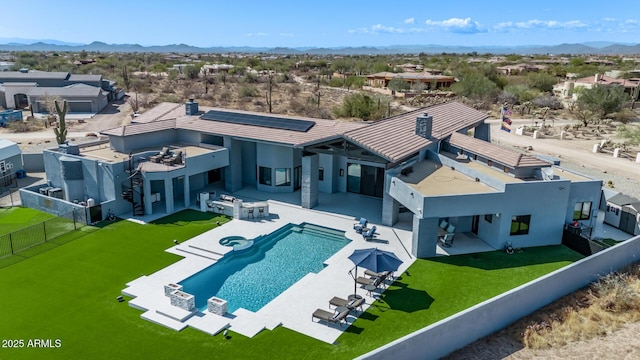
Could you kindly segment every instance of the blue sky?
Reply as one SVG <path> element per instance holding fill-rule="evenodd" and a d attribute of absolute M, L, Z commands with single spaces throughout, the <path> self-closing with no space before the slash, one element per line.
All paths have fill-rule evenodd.
<path fill-rule="evenodd" d="M 93 41 L 122 44 L 161 45 L 183 43 L 196 46 L 314 47 L 413 45 L 460 45 L 467 46 L 502 45 L 506 46 L 529 45 L 548 45 L 602 41 L 625 43 L 640 43 L 640 1 L 624 0 L 595 1 L 591 0 L 576 1 L 548 0 L 524 1 L 408 0 L 396 2 L 372 0 L 366 1 L 334 0 L 312 1 L 207 1 L 197 0 L 167 1 L 163 0 L 149 1 L 132 0 L 124 1 L 23 0 L 2 2 L 3 15 L 0 24 L 0 38 L 52 39 L 76 43 L 89 43 Z"/>

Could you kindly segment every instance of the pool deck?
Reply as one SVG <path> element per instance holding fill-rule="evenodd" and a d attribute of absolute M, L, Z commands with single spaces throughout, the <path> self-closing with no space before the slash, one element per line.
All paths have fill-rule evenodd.
<path fill-rule="evenodd" d="M 346 298 L 354 291 L 354 281 L 349 272 L 355 265 L 347 258 L 354 250 L 375 247 L 395 253 L 403 262 L 397 273 L 403 273 L 415 260 L 408 251 L 411 241 L 411 229 L 381 226 L 373 216 L 370 225 L 377 225 L 377 235 L 374 241 L 367 242 L 353 230 L 353 224 L 357 222 L 356 216 L 335 213 L 313 209 L 304 209 L 297 205 L 273 200 L 269 200 L 270 217 L 247 220 L 235 220 L 165 250 L 184 257 L 183 259 L 155 273 L 143 276 L 128 283 L 122 293 L 132 297 L 128 304 L 143 311 L 142 318 L 178 331 L 190 326 L 212 335 L 227 329 L 251 338 L 262 330 L 270 330 L 281 326 L 328 343 L 333 343 L 349 326 L 324 323 L 312 318 L 313 312 L 318 308 L 330 311 L 329 300 L 335 296 Z M 352 241 L 325 261 L 326 267 L 318 273 L 309 273 L 255 313 L 244 309 L 239 309 L 232 314 L 221 316 L 210 313 L 190 312 L 171 305 L 169 298 L 164 295 L 164 285 L 178 282 L 213 264 L 233 248 L 218 244 L 218 240 L 226 236 L 241 235 L 249 239 L 270 233 L 289 223 L 299 224 L 304 222 L 346 231 L 345 236 Z M 373 292 L 370 297 L 367 291 L 359 285 L 356 292 L 366 300 L 365 311 L 379 294 Z M 357 202 L 360 209 L 371 209 L 366 202 L 375 202 L 379 210 L 379 200 L 360 197 Z M 355 313 L 348 317 L 349 324 L 355 319 Z M 278 277 L 265 279 L 265 281 L 278 281 Z M 363 276 L 364 269 L 360 269 L 358 275 Z"/>

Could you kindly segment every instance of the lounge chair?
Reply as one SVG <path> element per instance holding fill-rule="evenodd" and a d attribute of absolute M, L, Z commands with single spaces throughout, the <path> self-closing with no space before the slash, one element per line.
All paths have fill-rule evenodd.
<path fill-rule="evenodd" d="M 368 222 L 369 221 L 365 218 L 360 218 L 360 219 L 359 223 L 354 224 L 354 226 L 353 227 L 356 232 L 360 234 L 366 229 Z"/>
<path fill-rule="evenodd" d="M 157 154 L 150 157 L 149 160 L 152 162 L 156 163 L 160 163 L 163 159 L 165 157 L 168 155 L 169 155 L 169 148 L 167 147 L 163 147 L 161 151 Z"/>
<path fill-rule="evenodd" d="M 375 236 L 376 228 L 375 224 L 374 226 L 367 230 L 362 232 L 362 235 L 365 240 L 368 241 L 372 240 Z"/>
<path fill-rule="evenodd" d="M 369 277 L 374 279 L 377 278 L 382 278 L 386 280 L 386 279 L 394 277 L 393 276 L 393 272 L 387 271 L 379 272 L 377 273 L 367 269 L 366 271 L 365 269 L 365 275 L 369 276 Z"/>
<path fill-rule="evenodd" d="M 356 280 L 357 283 L 367 286 L 368 285 L 372 285 L 378 288 L 378 287 L 386 285 L 384 281 L 385 281 L 386 278 L 382 277 L 366 278 L 368 277 L 359 276 Z"/>
<path fill-rule="evenodd" d="M 162 159 L 163 164 L 167 165 L 171 165 L 182 164 L 182 151 L 178 151 L 173 155 Z"/>
<path fill-rule="evenodd" d="M 454 237 L 454 233 L 448 233 L 443 236 L 439 238 L 439 242 L 445 247 L 451 247 Z"/>
<path fill-rule="evenodd" d="M 332 323 L 337 324 L 341 327 L 343 321 L 347 323 L 346 319 L 350 311 L 349 309 L 343 311 L 339 313 L 335 313 L 331 312 L 321 309 L 317 309 L 312 316 L 312 322 L 314 318 L 326 321 L 328 325 Z"/>
<path fill-rule="evenodd" d="M 335 296 L 329 302 L 330 306 L 332 305 L 336 307 L 344 307 L 350 310 L 355 310 L 359 308 L 360 308 L 360 311 L 363 311 L 363 307 L 362 307 L 365 302 L 365 298 L 358 298 L 353 300 L 349 300 L 345 299 Z"/>

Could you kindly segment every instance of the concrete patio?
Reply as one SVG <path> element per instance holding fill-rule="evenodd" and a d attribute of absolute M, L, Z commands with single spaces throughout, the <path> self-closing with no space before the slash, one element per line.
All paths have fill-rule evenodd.
<path fill-rule="evenodd" d="M 396 228 L 384 227 L 372 220 L 370 224 L 378 226 L 376 240 L 368 242 L 352 229 L 357 217 L 344 214 L 336 214 L 318 210 L 303 209 L 297 205 L 269 200 L 270 217 L 247 220 L 235 220 L 166 250 L 186 258 L 153 274 L 143 276 L 129 283 L 122 293 L 134 298 L 128 304 L 143 311 L 141 317 L 170 328 L 177 330 L 190 326 L 213 335 L 227 328 L 250 338 L 264 329 L 271 330 L 279 325 L 332 344 L 348 326 L 328 325 L 324 322 L 312 321 L 311 315 L 318 308 L 330 311 L 329 300 L 335 296 L 346 298 L 353 293 L 354 281 L 349 272 L 355 265 L 347 258 L 354 250 L 375 247 L 395 253 L 403 262 L 397 273 L 403 273 L 415 260 L 408 251 L 411 240 L 411 231 Z M 220 238 L 232 235 L 240 235 L 251 238 L 269 233 L 289 223 L 299 224 L 304 222 L 344 230 L 346 237 L 352 241 L 325 261 L 326 267 L 319 272 L 308 274 L 257 312 L 240 309 L 231 314 L 220 316 L 210 313 L 189 312 L 170 305 L 170 299 L 164 295 L 164 285 L 179 282 L 193 274 L 213 264 L 232 249 L 218 244 Z M 359 201 L 354 201 L 356 208 L 371 209 L 380 200 L 353 195 Z M 358 287 L 357 293 L 366 299 L 365 310 L 379 294 L 373 292 L 370 297 L 365 289 Z M 250 200 L 247 192 L 233 194 Z M 348 322 L 354 321 L 354 315 L 349 315 Z M 364 216 L 361 211 L 357 216 Z"/>

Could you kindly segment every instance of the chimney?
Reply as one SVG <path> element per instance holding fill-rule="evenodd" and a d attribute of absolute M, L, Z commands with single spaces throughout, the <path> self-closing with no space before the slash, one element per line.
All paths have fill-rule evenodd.
<path fill-rule="evenodd" d="M 428 113 L 424 113 L 416 118 L 416 125 L 415 134 L 422 137 L 426 139 L 430 139 L 432 134 L 432 124 L 433 120 L 432 116 L 428 115 Z"/>
<path fill-rule="evenodd" d="M 185 103 L 185 114 L 188 115 L 194 115 L 198 113 L 198 103 L 193 100 L 195 99 L 191 98 L 188 102 Z"/>
<path fill-rule="evenodd" d="M 598 73 L 596 73 L 594 78 L 594 82 L 597 83 L 600 81 L 600 74 Z"/>

